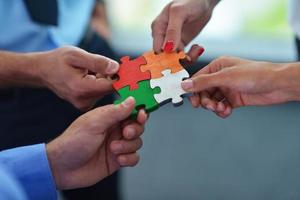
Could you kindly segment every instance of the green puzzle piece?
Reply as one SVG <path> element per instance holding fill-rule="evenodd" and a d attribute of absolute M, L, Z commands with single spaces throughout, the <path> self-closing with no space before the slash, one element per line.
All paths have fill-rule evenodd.
<path fill-rule="evenodd" d="M 134 90 L 130 90 L 128 86 L 124 87 L 117 91 L 120 96 L 120 99 L 116 100 L 113 104 L 118 104 L 122 103 L 125 99 L 131 96 L 134 97 L 134 98 L 136 102 L 136 106 L 131 115 L 132 117 L 136 117 L 138 112 L 138 108 L 143 107 L 146 111 L 148 113 L 158 109 L 159 105 L 155 99 L 153 94 L 157 94 L 161 92 L 160 88 L 156 88 L 152 89 L 150 86 L 150 80 L 146 80 L 138 82 L 138 89 Z"/>

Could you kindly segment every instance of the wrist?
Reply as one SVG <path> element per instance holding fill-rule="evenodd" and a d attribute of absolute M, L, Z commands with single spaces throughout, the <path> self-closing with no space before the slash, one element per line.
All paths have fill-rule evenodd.
<path fill-rule="evenodd" d="M 34 53 L 28 53 L 24 54 L 7 52 L 1 52 L 0 57 L 0 81 L 1 79 L 0 87 L 16 87 L 14 86 L 21 87 L 29 86 L 34 87 L 40 87 L 42 86 L 41 81 L 39 74 L 40 70 L 38 64 L 37 66 L 36 54 Z"/>
<path fill-rule="evenodd" d="M 33 74 L 36 79 L 36 81 L 40 87 L 47 87 L 46 81 L 46 77 L 48 76 L 45 76 L 46 72 L 45 73 L 46 69 L 44 68 L 46 68 L 48 64 L 47 65 L 48 56 L 48 52 L 41 52 L 39 53 L 35 53 L 29 54 L 29 55 L 33 61 L 35 70 L 34 70 Z"/>
<path fill-rule="evenodd" d="M 275 70 L 274 71 L 274 82 L 272 83 L 276 83 L 279 90 L 281 90 L 287 102 L 288 101 L 300 101 L 300 63 L 287 63 L 285 64 L 279 64 L 282 65 Z"/>
<path fill-rule="evenodd" d="M 55 149 L 55 147 L 54 149 L 51 141 L 50 143 L 46 144 L 46 151 L 52 174 L 53 177 L 55 182 L 56 188 L 61 188 L 60 179 L 60 175 L 59 175 L 55 160 L 57 159 L 56 156 L 58 154 Z"/>

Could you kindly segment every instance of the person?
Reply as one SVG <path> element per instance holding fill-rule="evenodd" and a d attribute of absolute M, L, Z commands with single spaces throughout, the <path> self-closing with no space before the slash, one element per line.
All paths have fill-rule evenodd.
<path fill-rule="evenodd" d="M 183 89 L 194 94 L 190 99 L 191 102 L 194 107 L 202 107 L 214 112 L 219 116 L 223 118 L 227 117 L 231 114 L 233 109 L 244 106 L 259 105 L 268 105 L 300 100 L 299 82 L 300 72 L 300 62 L 288 63 L 282 63 L 260 62 L 227 56 L 223 56 L 214 60 L 202 69 L 195 73 L 191 79 L 183 80 L 182 85 Z M 198 35 L 208 22 L 212 15 L 214 7 L 218 4 L 219 0 L 174 0 L 167 5 L 153 22 L 152 25 L 153 47 L 156 52 L 164 51 L 173 51 L 184 48 L 191 40 Z M 300 25 L 300 18 L 298 10 L 300 7 L 299 1 L 290 1 L 291 9 L 290 19 L 292 26 L 296 33 L 298 47 L 299 49 Z"/>
<path fill-rule="evenodd" d="M 136 165 L 139 159 L 137 151 L 142 145 L 141 137 L 147 118 L 146 113 L 141 109 L 136 120 L 128 119 L 135 106 L 134 98 L 130 97 L 118 105 L 108 105 L 96 108 L 84 114 L 74 121 L 60 136 L 46 144 L 38 144 L 20 147 L 0 152 L 0 177 L 1 181 L 0 194 L 1 199 L 56 199 L 56 189 L 70 189 L 90 186 L 94 184 L 117 171 L 120 167 Z M 72 47 L 65 47 L 46 52 L 25 54 L 6 52 L 0 52 L 0 89 L 19 86 L 26 87 L 49 87 L 59 95 L 67 99 L 78 107 L 83 108 L 90 105 L 94 98 L 105 94 L 112 90 L 111 80 L 103 75 L 113 75 L 118 69 L 119 65 L 111 59 L 98 55 L 90 54 L 78 48 Z M 82 102 L 80 98 L 88 92 L 89 98 Z M 96 73 L 95 75 L 89 73 L 81 65 Z M 71 63 L 78 68 L 70 67 Z"/>
<path fill-rule="evenodd" d="M 5 51 L 26 53 L 27 52 L 39 52 L 52 50 L 66 45 L 77 46 L 89 52 L 99 54 L 116 60 L 117 56 L 109 44 L 109 26 L 105 12 L 105 5 L 103 1 L 97 0 L 83 0 L 79 1 L 61 0 L 47 0 L 43 1 L 31 0 L 13 0 L 9 1 L 0 1 L 0 49 Z M 63 132 L 68 126 L 72 122 L 82 114 L 85 110 L 80 107 L 94 107 L 108 104 L 112 102 L 113 96 L 107 95 L 99 101 L 83 95 L 80 99 L 72 99 L 72 103 L 76 102 L 75 106 L 69 103 L 67 99 L 62 98 L 53 91 L 47 88 L 34 87 L 17 87 L 3 88 L 0 92 L 0 118 L 1 122 L 0 137 L 0 150 L 39 143 L 43 143 L 53 139 Z M 108 178 L 92 187 L 79 190 L 70 190 L 62 192 L 65 199 L 95 199 L 102 198 L 119 200 L 119 187 L 118 180 L 120 176 L 116 173 Z M 71 81 L 66 77 L 60 76 L 62 79 Z M 48 73 L 54 73 L 50 69 Z M 90 100 L 84 101 L 85 97 Z M 58 53 L 56 56 L 61 57 Z M 91 88 L 81 87 L 87 89 Z"/>

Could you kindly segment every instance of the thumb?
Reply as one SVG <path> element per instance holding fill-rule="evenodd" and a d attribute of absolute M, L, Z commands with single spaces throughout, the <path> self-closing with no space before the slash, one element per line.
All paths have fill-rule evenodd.
<path fill-rule="evenodd" d="M 211 88 L 218 87 L 223 87 L 227 85 L 226 83 L 228 79 L 226 77 L 226 80 L 222 74 L 223 73 L 218 72 L 217 73 L 207 74 L 201 74 L 190 79 L 184 80 L 181 84 L 182 87 L 185 91 L 190 92 L 198 92 L 206 90 Z"/>
<path fill-rule="evenodd" d="M 119 63 L 111 59 L 104 56 L 99 55 L 95 54 L 91 54 L 92 63 L 94 63 L 94 65 L 91 65 L 89 70 L 93 71 L 95 73 L 99 73 L 103 75 L 112 75 L 118 72 L 119 68 Z"/>
<path fill-rule="evenodd" d="M 75 66 L 80 68 L 87 69 L 92 72 L 96 74 L 98 73 L 104 75 L 111 75 L 115 74 L 118 71 L 119 67 L 119 63 L 107 57 L 96 54 L 92 54 L 78 48 L 79 49 L 75 48 L 73 54 L 72 59 L 70 59 L 70 64 L 75 65 Z"/>
<path fill-rule="evenodd" d="M 184 14 L 184 10 L 181 5 L 173 4 L 169 7 L 169 15 L 168 24 L 167 28 L 166 33 L 163 50 L 168 53 L 178 49 L 181 39 L 182 27 L 185 19 Z"/>
<path fill-rule="evenodd" d="M 128 97 L 127 99 L 120 104 L 116 105 L 109 105 L 101 107 L 98 108 L 94 110 L 96 116 L 95 118 L 98 124 L 98 128 L 102 130 L 103 131 L 105 131 L 113 126 L 118 123 L 128 118 L 132 112 L 135 107 L 135 101 L 133 97 Z"/>

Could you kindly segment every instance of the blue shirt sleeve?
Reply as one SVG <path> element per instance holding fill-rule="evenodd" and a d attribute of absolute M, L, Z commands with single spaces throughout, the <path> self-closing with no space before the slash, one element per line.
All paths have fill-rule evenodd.
<path fill-rule="evenodd" d="M 43 199 L 44 200 L 52 200 L 57 199 L 56 190 L 50 167 L 48 161 L 46 151 L 45 144 L 39 144 L 35 145 L 27 146 L 7 150 L 0 152 L 0 161 L 1 165 L 11 173 L 22 186 L 28 198 L 28 199 L 37 200 Z"/>
<path fill-rule="evenodd" d="M 11 173 L 4 168 L 4 167 L 0 165 L 0 199 L 10 200 L 28 200 L 21 186 Z"/>

